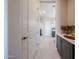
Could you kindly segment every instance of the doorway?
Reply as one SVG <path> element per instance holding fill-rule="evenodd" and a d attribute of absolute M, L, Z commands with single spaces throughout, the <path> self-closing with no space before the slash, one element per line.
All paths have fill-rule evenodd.
<path fill-rule="evenodd" d="M 59 55 L 57 50 L 56 47 L 56 42 L 54 41 L 56 41 L 55 37 L 56 29 L 56 1 L 42 0 L 40 2 L 40 44 L 39 49 L 35 58 L 36 59 L 61 59 L 60 55 Z"/>
<path fill-rule="evenodd" d="M 40 28 L 41 32 L 40 32 L 42 37 L 43 36 L 55 37 L 56 27 L 56 23 L 55 25 L 56 19 L 56 9 L 55 11 L 56 6 L 55 8 L 56 3 L 51 2 L 47 1 L 40 1 Z"/>

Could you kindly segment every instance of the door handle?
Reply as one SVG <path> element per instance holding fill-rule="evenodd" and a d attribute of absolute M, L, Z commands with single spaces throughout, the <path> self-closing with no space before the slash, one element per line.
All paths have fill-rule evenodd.
<path fill-rule="evenodd" d="M 23 37 L 22 40 L 24 40 L 28 39 L 28 37 Z"/>

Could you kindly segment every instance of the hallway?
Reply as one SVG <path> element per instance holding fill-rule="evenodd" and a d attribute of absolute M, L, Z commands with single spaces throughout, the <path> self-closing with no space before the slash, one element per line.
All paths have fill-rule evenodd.
<path fill-rule="evenodd" d="M 35 59 L 61 59 L 56 49 L 55 44 L 54 38 L 50 37 L 41 37 L 40 40 L 40 46 L 39 51 L 38 51 L 36 56 Z"/>

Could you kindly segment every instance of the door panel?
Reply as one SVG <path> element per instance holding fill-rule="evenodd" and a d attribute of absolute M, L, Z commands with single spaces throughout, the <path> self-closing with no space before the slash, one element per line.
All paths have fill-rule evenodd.
<path fill-rule="evenodd" d="M 39 32 L 40 34 L 39 25 L 39 12 L 38 8 L 39 4 L 38 4 L 37 0 L 8 0 L 8 29 L 9 35 L 8 36 L 9 38 L 8 43 L 9 41 L 8 46 L 9 46 L 8 49 L 9 59 L 31 59 L 35 58 L 33 57 L 36 50 L 37 50 L 39 43 L 40 36 Z M 28 38 L 23 40 L 23 37 L 28 37 Z"/>
<path fill-rule="evenodd" d="M 22 49 L 21 44 L 21 31 L 20 26 L 21 24 L 19 16 L 20 16 L 19 11 L 20 11 L 19 8 L 19 2 L 21 1 L 17 0 L 8 0 L 8 12 L 7 10 L 8 14 L 8 59 L 22 59 L 21 56 L 21 47 Z"/>
<path fill-rule="evenodd" d="M 40 39 L 40 35 L 39 24 L 39 12 L 38 7 L 39 9 L 38 5 L 37 0 L 22 0 L 21 4 L 22 2 L 22 9 L 21 7 L 22 11 L 22 15 L 21 13 L 22 19 L 22 26 L 23 24 L 22 28 L 23 26 L 22 31 L 22 37 L 28 37 L 28 39 L 22 40 L 23 54 L 23 59 L 33 59 L 36 51 L 38 47 L 37 45 L 38 43 L 36 42 Z"/>
<path fill-rule="evenodd" d="M 28 35 L 28 0 L 20 0 L 20 19 L 21 19 L 21 33 L 22 33 L 22 39 L 21 40 L 22 41 L 22 59 L 28 59 L 28 38 L 29 38 L 29 35 Z M 28 37 L 28 38 L 27 38 Z"/>
<path fill-rule="evenodd" d="M 40 31 L 39 18 L 39 9 L 38 11 L 39 5 L 37 4 L 40 4 L 36 1 L 38 0 L 29 0 L 29 59 L 33 59 L 36 51 L 38 48 L 39 42 L 38 42 L 40 38 Z M 30 45 L 30 43 L 31 43 L 31 44 Z"/>

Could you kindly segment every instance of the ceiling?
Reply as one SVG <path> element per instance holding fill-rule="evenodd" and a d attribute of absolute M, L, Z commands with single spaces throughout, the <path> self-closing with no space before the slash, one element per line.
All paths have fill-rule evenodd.
<path fill-rule="evenodd" d="M 42 1 L 56 1 L 54 0 L 39 0 Z"/>
<path fill-rule="evenodd" d="M 56 3 L 56 0 L 40 0 L 41 3 Z"/>

